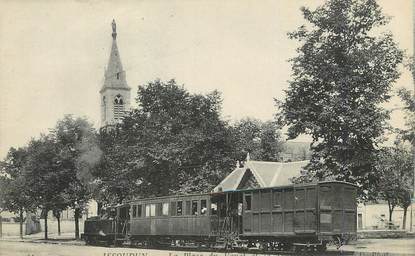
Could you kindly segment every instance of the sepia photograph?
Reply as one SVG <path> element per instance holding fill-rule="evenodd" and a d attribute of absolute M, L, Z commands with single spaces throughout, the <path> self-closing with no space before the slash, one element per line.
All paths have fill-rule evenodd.
<path fill-rule="evenodd" d="M 0 197 L 0 256 L 205 256 L 328 255 L 390 256 L 415 256 L 415 0 L 16 0 L 0 0 Z"/>

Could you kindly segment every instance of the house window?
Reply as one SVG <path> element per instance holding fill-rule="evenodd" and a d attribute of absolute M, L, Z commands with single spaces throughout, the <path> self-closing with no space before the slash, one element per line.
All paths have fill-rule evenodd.
<path fill-rule="evenodd" d="M 120 77 L 120 73 L 119 72 L 117 73 L 116 74 L 117 79 L 118 81 Z"/>

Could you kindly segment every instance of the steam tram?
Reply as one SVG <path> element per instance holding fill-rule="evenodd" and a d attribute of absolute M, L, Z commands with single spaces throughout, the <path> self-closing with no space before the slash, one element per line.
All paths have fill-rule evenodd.
<path fill-rule="evenodd" d="M 107 237 L 111 241 L 118 243 L 128 241 L 135 246 L 181 246 L 191 243 L 201 246 L 227 249 L 246 248 L 257 246 L 265 250 L 289 250 L 301 248 L 308 248 L 316 250 L 325 250 L 327 242 L 335 242 L 340 246 L 347 240 L 356 236 L 356 186 L 349 183 L 333 181 L 288 186 L 240 190 L 191 195 L 180 195 L 131 200 L 128 204 L 117 207 L 117 213 L 111 225 L 107 224 L 106 236 L 100 236 L 97 230 L 101 227 L 97 223 L 93 228 L 86 220 L 84 237 L 86 241 L 97 240 Z"/>

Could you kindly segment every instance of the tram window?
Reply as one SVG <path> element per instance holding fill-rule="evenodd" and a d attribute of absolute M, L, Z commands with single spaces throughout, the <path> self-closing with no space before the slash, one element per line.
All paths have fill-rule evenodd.
<path fill-rule="evenodd" d="M 137 217 L 140 218 L 142 217 L 142 205 L 137 205 Z"/>
<path fill-rule="evenodd" d="M 135 205 L 134 204 L 133 209 L 132 217 L 135 218 L 137 213 L 137 206 Z"/>
<path fill-rule="evenodd" d="M 150 206 L 148 203 L 145 207 L 146 211 L 145 209 L 145 217 L 150 217 Z"/>
<path fill-rule="evenodd" d="M 161 216 L 162 214 L 162 203 L 157 203 L 156 206 L 156 216 Z"/>
<path fill-rule="evenodd" d="M 217 215 L 218 206 L 216 202 L 212 202 L 211 205 L 210 209 L 211 208 L 210 214 L 213 215 Z"/>
<path fill-rule="evenodd" d="M 201 200 L 201 215 L 206 215 L 207 213 L 207 201 L 205 200 Z"/>
<path fill-rule="evenodd" d="M 169 212 L 169 207 L 167 206 L 169 206 L 167 202 L 166 202 L 162 204 L 162 215 L 164 216 L 168 216 Z"/>
<path fill-rule="evenodd" d="M 150 216 L 156 216 L 156 205 L 155 204 L 151 204 L 150 207 Z"/>
<path fill-rule="evenodd" d="M 191 210 L 191 201 L 186 201 L 185 204 L 185 210 L 184 215 L 190 215 L 191 211 L 190 208 Z"/>
<path fill-rule="evenodd" d="M 193 200 L 192 203 L 192 214 L 190 215 L 198 215 L 198 202 L 197 200 Z"/>
<path fill-rule="evenodd" d="M 245 210 L 249 211 L 250 209 L 251 211 L 252 196 L 250 195 L 245 195 Z"/>
<path fill-rule="evenodd" d="M 177 203 L 177 207 L 176 210 L 177 216 L 181 216 L 183 212 L 183 203 L 182 201 L 178 201 Z"/>
<path fill-rule="evenodd" d="M 171 202 L 171 214 L 172 216 L 176 216 L 176 202 Z"/>

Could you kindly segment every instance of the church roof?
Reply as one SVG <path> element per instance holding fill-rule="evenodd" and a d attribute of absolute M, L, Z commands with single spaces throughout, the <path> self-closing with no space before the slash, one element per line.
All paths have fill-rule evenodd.
<path fill-rule="evenodd" d="M 131 90 L 127 83 L 126 79 L 126 75 L 122 65 L 116 39 L 117 35 L 116 30 L 116 25 L 113 19 L 112 28 L 113 29 L 112 38 L 113 38 L 110 56 L 108 64 L 106 68 L 103 87 L 102 87 L 101 91 L 110 88 Z"/>
<path fill-rule="evenodd" d="M 220 187 L 224 191 L 236 190 L 240 185 L 241 182 L 247 171 L 250 171 L 254 177 L 260 187 L 269 187 L 282 186 L 292 184 L 291 179 L 301 175 L 301 171 L 308 163 L 308 161 L 288 162 L 276 162 L 254 161 L 246 161 L 243 168 L 236 168 L 218 185 L 214 189 L 214 191 L 218 191 Z"/>

